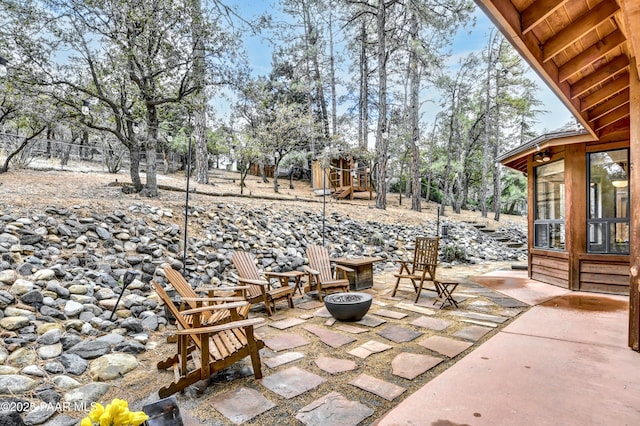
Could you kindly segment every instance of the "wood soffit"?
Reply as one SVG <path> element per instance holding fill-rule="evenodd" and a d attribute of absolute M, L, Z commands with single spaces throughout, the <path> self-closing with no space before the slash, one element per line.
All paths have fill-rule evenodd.
<path fill-rule="evenodd" d="M 629 137 L 629 80 L 635 74 L 630 72 L 631 58 L 636 57 L 640 47 L 640 0 L 475 0 L 518 51 L 559 97 L 595 140 Z M 638 71 L 640 75 L 640 60 L 636 60 Z"/>

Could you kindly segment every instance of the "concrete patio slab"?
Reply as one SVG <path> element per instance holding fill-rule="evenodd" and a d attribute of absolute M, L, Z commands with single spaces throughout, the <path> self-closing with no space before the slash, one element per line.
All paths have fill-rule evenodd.
<path fill-rule="evenodd" d="M 640 417 L 640 369 L 628 367 L 640 365 L 640 354 L 624 349 L 507 333 L 499 333 L 409 397 L 378 422 L 377 426 L 422 424 L 513 425 L 526 423 L 533 425 L 636 425 Z"/>
<path fill-rule="evenodd" d="M 527 271 L 494 271 L 481 276 L 471 277 L 473 281 L 486 287 L 492 289 L 532 306 L 542 303 L 555 297 L 571 293 L 570 290 L 546 284 L 528 278 Z"/>
<path fill-rule="evenodd" d="M 574 293 L 555 298 L 522 314 L 518 319 L 503 329 L 504 332 L 529 335 L 585 343 L 615 346 L 621 348 L 627 348 L 628 297 L 608 295 L 595 295 L 591 293 Z M 553 328 L 547 325 L 553 323 Z"/>
<path fill-rule="evenodd" d="M 640 418 L 640 355 L 627 347 L 628 313 L 627 297 L 569 292 L 541 283 L 527 284 L 525 289 L 502 285 L 502 291 L 540 305 L 529 310 L 406 399 L 376 422 L 375 426 L 400 425 L 513 425 L 519 424 L 544 425 L 637 425 Z M 522 282 L 522 273 L 500 271 L 493 276 L 504 283 Z M 509 280 L 512 273 L 517 281 Z"/>

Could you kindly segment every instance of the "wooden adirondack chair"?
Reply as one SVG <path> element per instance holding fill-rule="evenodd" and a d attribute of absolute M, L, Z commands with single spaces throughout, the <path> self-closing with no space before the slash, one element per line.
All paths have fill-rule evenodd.
<path fill-rule="evenodd" d="M 271 316 L 276 310 L 276 304 L 281 301 L 287 301 L 290 308 L 294 308 L 292 296 L 293 297 L 294 288 L 289 285 L 289 279 L 293 278 L 296 279 L 299 273 L 294 271 L 290 272 L 276 273 L 274 272 L 264 273 L 264 278 L 262 278 L 254 261 L 253 257 L 249 252 L 241 251 L 233 252 L 232 259 L 233 263 L 238 272 L 238 279 L 240 284 L 249 286 L 247 293 L 247 300 L 251 303 L 264 303 L 268 316 Z M 272 287 L 271 282 L 274 279 L 279 281 L 280 287 L 278 288 Z"/>
<path fill-rule="evenodd" d="M 182 274 L 174 269 L 169 264 L 163 270 L 166 278 L 179 295 L 181 299 L 186 305 L 181 307 L 180 310 L 184 310 L 187 306 L 192 309 L 213 304 L 228 302 L 246 301 L 246 290 L 248 290 L 248 286 L 225 287 L 214 287 L 203 289 L 207 291 L 209 297 L 203 296 L 199 296 L 196 292 L 186 280 Z M 201 324 L 211 325 L 224 323 L 236 319 L 246 319 L 248 315 L 251 305 L 247 304 L 237 309 L 238 318 L 232 318 L 231 313 L 235 313 L 237 310 L 219 310 L 202 312 L 201 317 Z M 223 292 L 225 296 L 214 296 L 218 292 Z M 229 292 L 233 292 L 234 296 L 228 296 Z"/>
<path fill-rule="evenodd" d="M 413 285 L 416 296 L 415 302 L 417 303 L 425 282 L 433 281 L 435 288 L 426 288 L 427 290 L 436 291 L 440 297 L 440 292 L 436 283 L 436 272 L 438 257 L 438 251 L 439 237 L 416 237 L 415 246 L 412 260 L 401 260 L 399 273 L 393 273 L 397 279 L 391 296 L 395 296 L 397 289 L 401 279 L 409 279 Z"/>
<path fill-rule="evenodd" d="M 318 293 L 319 300 L 323 301 L 323 291 L 327 295 L 334 292 L 348 292 L 350 285 L 347 274 L 354 271 L 350 268 L 336 264 L 333 270 L 331 264 L 328 251 L 325 247 L 317 245 L 309 245 L 305 251 L 309 261 L 309 265 L 304 265 L 309 277 L 309 286 L 316 289 Z"/>
<path fill-rule="evenodd" d="M 169 385 L 162 387 L 159 391 L 160 398 L 164 398 L 184 389 L 188 386 L 202 380 L 207 380 L 210 376 L 250 355 L 255 379 L 262 378 L 261 364 L 259 350 L 264 347 L 264 343 L 254 335 L 254 326 L 265 322 L 264 318 L 243 319 L 213 326 L 201 326 L 200 319 L 202 313 L 217 310 L 235 310 L 247 304 L 246 301 L 226 303 L 208 306 L 182 311 L 177 309 L 162 286 L 152 280 L 151 285 L 176 319 L 179 329 L 176 333 L 178 337 L 176 354 L 163 361 L 158 362 L 157 369 L 163 369 L 174 368 L 175 379 Z"/>

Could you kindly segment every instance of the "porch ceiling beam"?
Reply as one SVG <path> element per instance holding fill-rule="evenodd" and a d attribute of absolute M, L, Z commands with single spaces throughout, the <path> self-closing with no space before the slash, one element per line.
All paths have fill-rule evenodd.
<path fill-rule="evenodd" d="M 630 47 L 630 51 L 636 53 L 632 53 L 631 56 L 640 57 L 640 26 L 637 24 L 640 23 L 640 3 L 636 0 L 620 0 L 621 9 L 622 11 L 621 18 L 626 29 L 626 33 L 629 39 Z M 636 66 L 639 76 L 640 74 L 640 61 L 636 61 Z"/>
<path fill-rule="evenodd" d="M 537 0 L 521 12 L 521 23 L 522 33 L 525 34 L 532 30 L 536 26 L 546 19 L 550 15 L 564 5 L 569 0 Z"/>
<path fill-rule="evenodd" d="M 597 132 L 598 131 L 624 118 L 629 117 L 630 111 L 629 104 L 627 104 L 622 107 L 610 112 L 599 119 L 595 121 L 594 126 Z"/>
<path fill-rule="evenodd" d="M 601 102 L 626 89 L 629 87 L 629 73 L 625 73 L 595 92 L 581 99 L 581 112 L 587 111 Z"/>
<path fill-rule="evenodd" d="M 623 132 L 627 133 L 626 137 L 630 137 L 628 135 L 630 123 L 630 117 L 626 117 L 622 119 L 615 122 L 610 125 L 605 127 L 598 132 L 599 137 L 602 138 L 609 135 L 616 133 Z"/>
<path fill-rule="evenodd" d="M 588 120 L 591 122 L 600 118 L 605 115 L 609 112 L 613 110 L 621 107 L 624 105 L 629 104 L 630 100 L 629 90 L 625 90 L 616 96 L 597 106 L 588 112 Z"/>
<path fill-rule="evenodd" d="M 558 68 L 558 79 L 560 82 L 564 82 L 572 76 L 598 60 L 604 57 L 611 51 L 625 43 L 626 41 L 624 34 L 620 30 L 616 30 L 600 40 Z"/>
<path fill-rule="evenodd" d="M 570 98 L 570 87 L 567 81 L 558 81 L 558 66 L 552 61 L 543 64 L 540 42 L 532 31 L 522 35 L 521 26 L 521 15 L 510 0 L 475 0 L 476 3 L 500 30 L 506 38 L 510 40 L 514 47 L 533 69 L 548 85 L 551 89 L 580 122 L 593 138 L 597 138 L 597 135 L 586 119 L 586 115 L 580 114 L 580 100 Z"/>
<path fill-rule="evenodd" d="M 603 22 L 611 17 L 619 10 L 619 6 L 615 0 L 604 0 L 595 7 L 584 14 L 574 22 L 570 24 L 544 43 L 542 48 L 543 54 L 543 62 L 547 62 L 575 42 L 594 29 Z"/>
<path fill-rule="evenodd" d="M 598 69 L 593 73 L 583 78 L 572 85 L 571 90 L 571 98 L 577 98 L 596 86 L 613 77 L 617 74 L 628 68 L 629 64 L 629 60 L 627 56 L 623 55 L 619 55 L 611 61 Z"/>

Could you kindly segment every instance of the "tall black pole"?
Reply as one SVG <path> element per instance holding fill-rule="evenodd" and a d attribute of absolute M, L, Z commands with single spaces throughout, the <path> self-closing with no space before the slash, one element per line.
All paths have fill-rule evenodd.
<path fill-rule="evenodd" d="M 189 202 L 190 180 L 191 161 L 192 151 L 192 145 L 191 136 L 189 136 L 188 143 L 187 166 L 187 178 L 186 189 L 185 212 L 184 237 L 183 252 L 183 275 L 187 276 L 186 275 L 186 262 L 187 248 L 188 226 L 188 214 Z"/>

